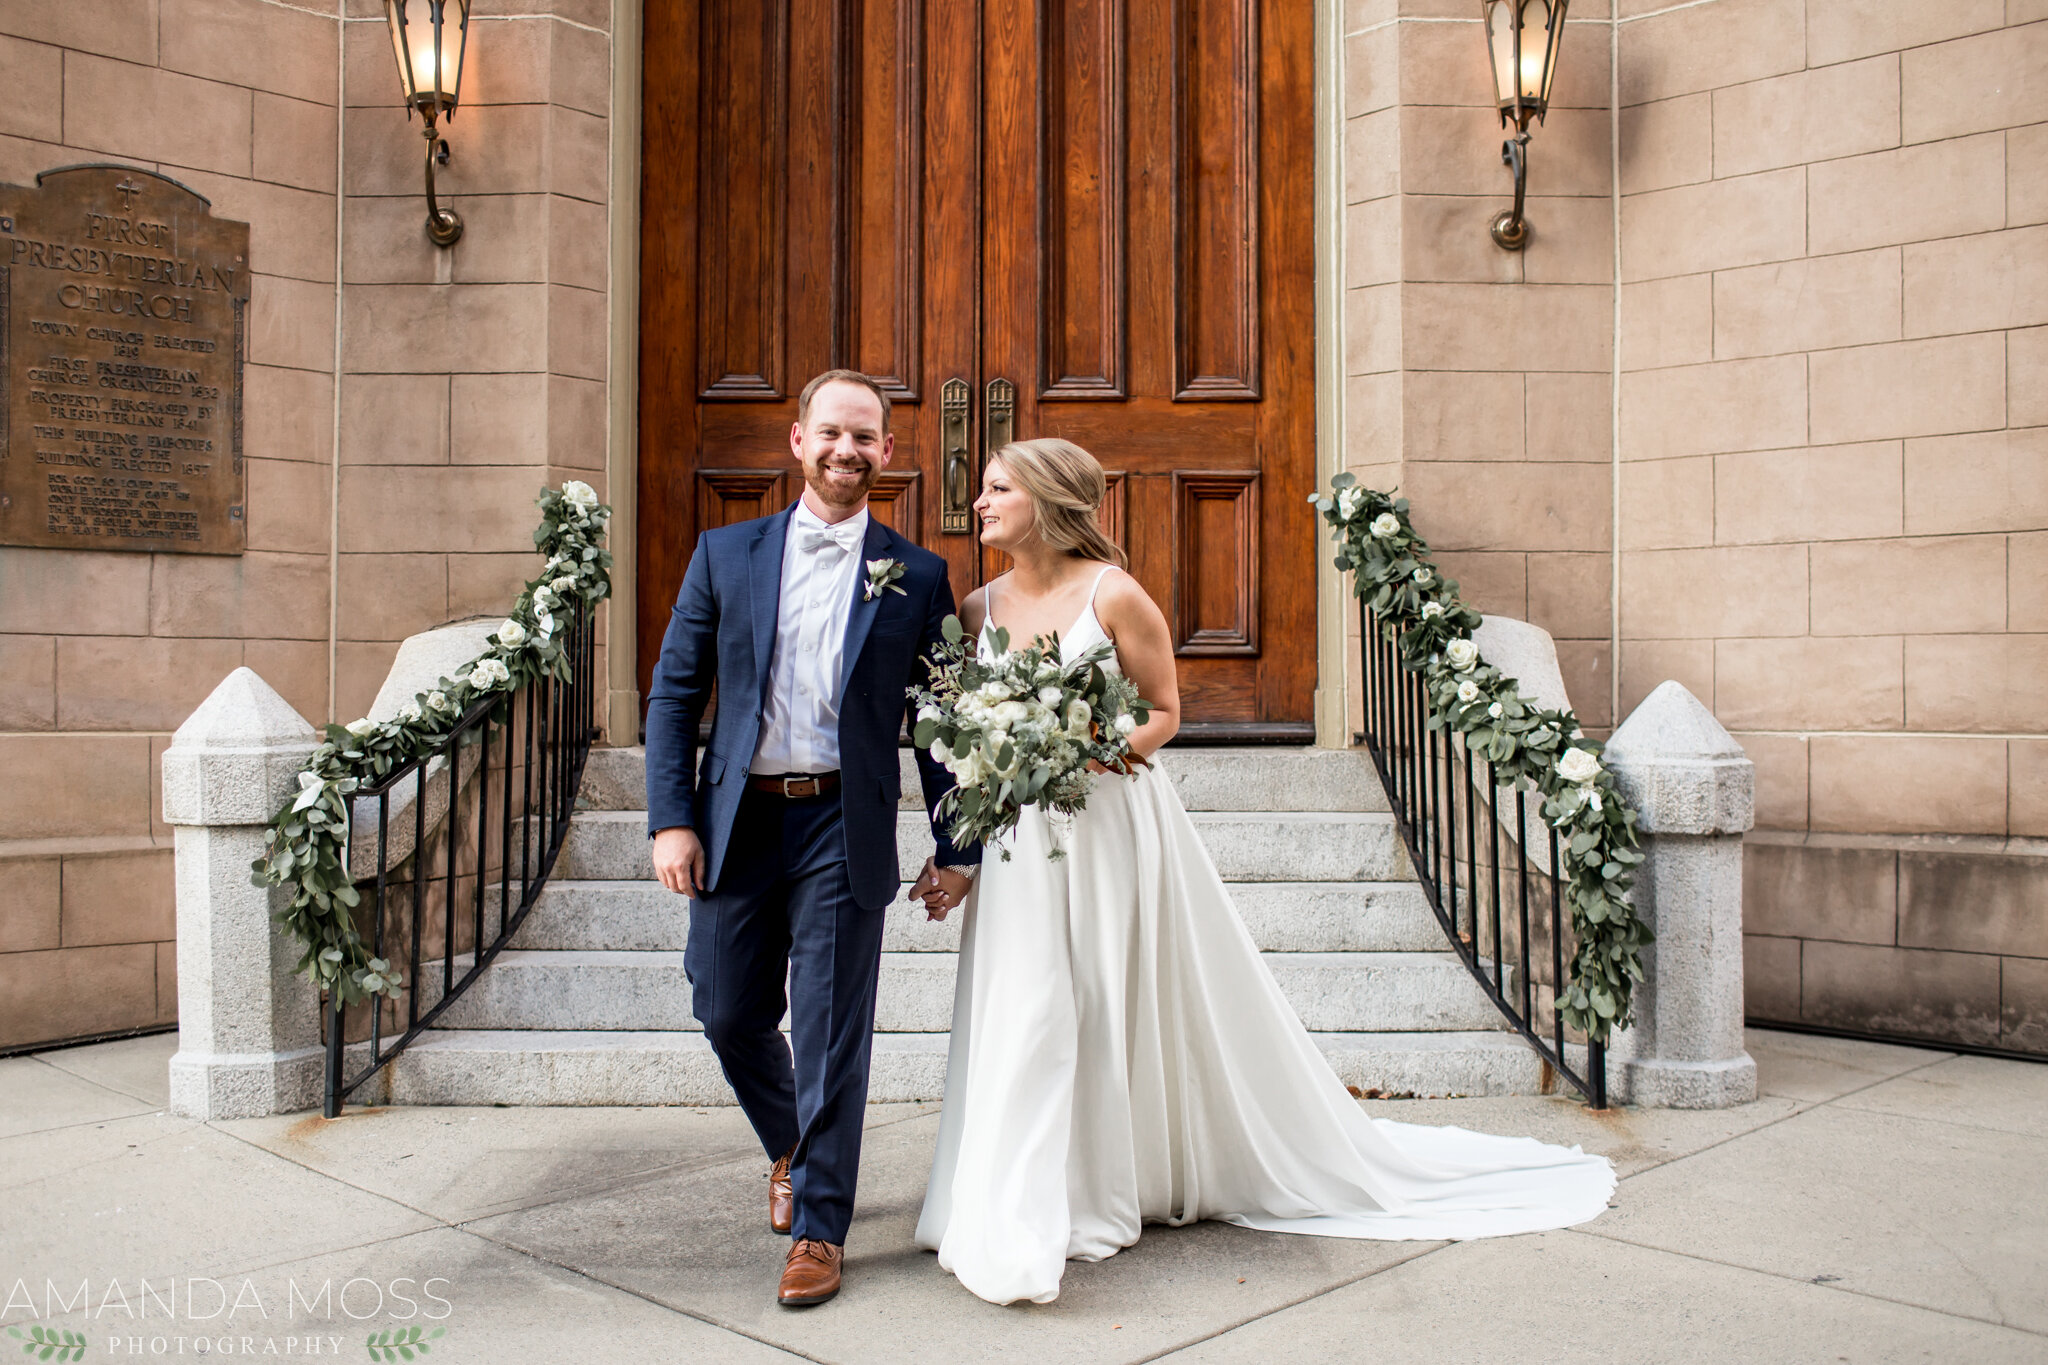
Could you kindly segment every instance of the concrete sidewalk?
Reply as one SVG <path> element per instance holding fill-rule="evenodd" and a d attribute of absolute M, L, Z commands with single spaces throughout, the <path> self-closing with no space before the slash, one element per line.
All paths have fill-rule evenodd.
<path fill-rule="evenodd" d="M 424 1359 L 454 1362 L 1056 1361 L 1873 1361 L 2048 1361 L 2048 1066 L 1753 1030 L 1764 1098 L 1738 1111 L 1589 1113 L 1571 1100 L 1522 1098 L 1368 1103 L 1376 1115 L 1577 1143 L 1613 1158 L 1623 1178 L 1611 1211 L 1579 1230 L 1470 1243 L 1372 1243 L 1256 1233 L 1222 1225 L 1149 1229 L 1140 1245 L 1101 1264 L 1070 1266 L 1057 1304 L 995 1308 L 973 1297 L 910 1244 L 936 1129 L 935 1106 L 873 1106 L 846 1292 L 824 1308 L 789 1312 L 771 1302 L 784 1243 L 765 1230 L 765 1161 L 736 1109 L 414 1109 L 200 1124 L 162 1113 L 170 1035 L 0 1060 L 0 1333 L 46 1327 L 84 1333 L 87 1362 L 204 1354 L 365 1357 L 368 1336 L 411 1326 L 445 1329 Z"/>

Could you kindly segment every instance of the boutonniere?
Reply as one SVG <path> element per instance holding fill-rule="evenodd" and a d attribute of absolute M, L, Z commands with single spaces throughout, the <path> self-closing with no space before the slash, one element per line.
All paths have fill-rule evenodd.
<path fill-rule="evenodd" d="M 892 558 L 882 558 L 866 561 L 867 578 L 864 584 L 864 600 L 872 600 L 884 590 L 894 591 L 899 595 L 908 595 L 896 582 L 905 574 L 905 567 L 902 562 Z"/>

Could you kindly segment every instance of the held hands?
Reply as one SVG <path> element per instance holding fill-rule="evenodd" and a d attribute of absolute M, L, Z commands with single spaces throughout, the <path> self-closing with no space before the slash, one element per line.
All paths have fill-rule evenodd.
<path fill-rule="evenodd" d="M 693 829 L 682 827 L 672 827 L 658 832 L 654 838 L 651 853 L 657 878 L 669 891 L 695 898 L 701 897 L 707 866 L 704 850 Z"/>
<path fill-rule="evenodd" d="M 950 910 L 963 901 L 971 885 L 971 879 L 957 871 L 937 867 L 934 859 L 928 857 L 920 875 L 909 893 L 912 898 L 923 900 L 929 920 L 943 921 Z"/>

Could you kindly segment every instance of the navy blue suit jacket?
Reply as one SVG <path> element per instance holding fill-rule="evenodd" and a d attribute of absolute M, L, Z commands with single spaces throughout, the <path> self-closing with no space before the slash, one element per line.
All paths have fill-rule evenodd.
<path fill-rule="evenodd" d="M 715 892 L 762 723 L 776 633 L 785 539 L 792 509 L 701 534 L 677 598 L 648 696 L 646 761 L 649 832 L 680 826 L 694 828 L 707 854 L 707 890 Z M 881 909 L 900 888 L 895 822 L 901 782 L 897 751 L 899 726 L 910 712 L 906 690 L 927 678 L 922 660 L 943 640 L 942 621 L 956 610 L 944 560 L 893 532 L 871 514 L 861 559 L 894 558 L 906 568 L 893 590 L 865 598 L 866 565 L 856 575 L 843 644 L 839 732 L 842 805 L 851 891 L 862 908 Z M 920 750 L 917 756 L 927 813 L 954 783 L 946 770 Z M 979 845 L 956 849 L 936 820 L 933 825 L 940 865 L 979 863 Z M 700 765 L 696 751 L 699 723 L 715 684 L 720 702 Z"/>

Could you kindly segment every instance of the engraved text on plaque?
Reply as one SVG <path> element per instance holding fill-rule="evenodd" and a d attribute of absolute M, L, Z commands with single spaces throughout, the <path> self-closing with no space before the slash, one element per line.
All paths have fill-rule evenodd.
<path fill-rule="evenodd" d="M 246 544 L 242 435 L 242 378 L 249 283 L 247 225 L 211 217 L 209 201 L 173 180 L 133 167 L 90 165 L 43 172 L 34 187 L 0 185 L 0 544 L 91 549 L 239 554 Z"/>

